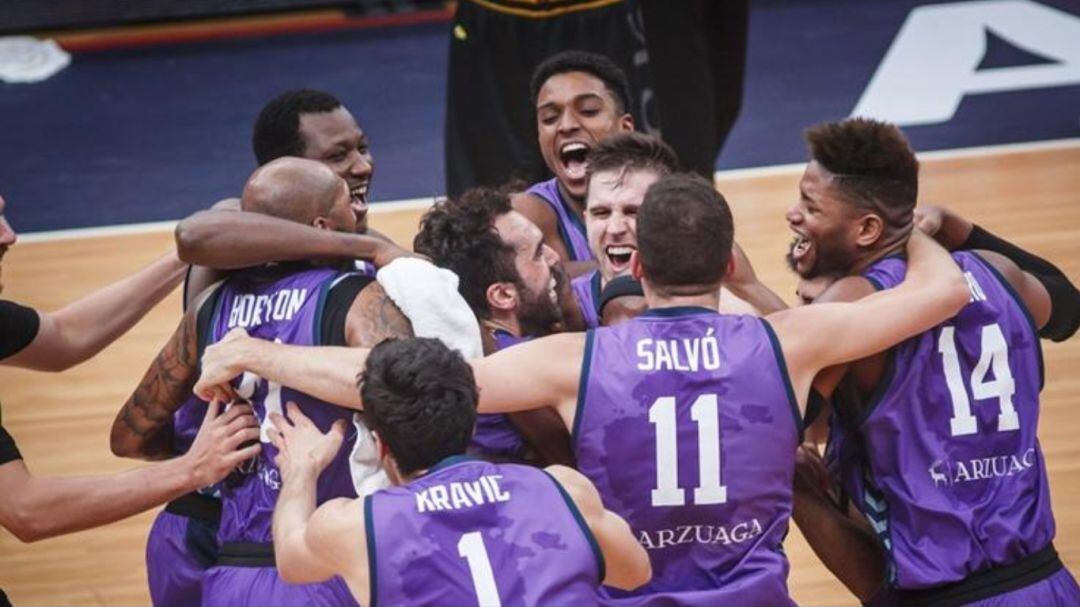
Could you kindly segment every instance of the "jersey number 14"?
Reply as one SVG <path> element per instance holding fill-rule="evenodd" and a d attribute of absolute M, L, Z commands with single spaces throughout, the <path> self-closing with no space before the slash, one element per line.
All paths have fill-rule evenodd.
<path fill-rule="evenodd" d="M 999 403 L 998 432 L 1020 429 L 1019 419 L 1012 401 L 1015 390 L 1015 382 L 1008 363 L 1008 345 L 999 324 L 989 324 L 982 327 L 980 356 L 970 376 L 971 392 L 976 401 L 996 397 Z M 961 368 L 955 341 L 955 326 L 943 326 L 938 342 L 938 350 L 943 358 L 943 367 L 953 409 L 950 427 L 951 436 L 963 436 L 977 433 L 977 419 L 973 414 Z M 987 376 L 992 369 L 994 379 L 988 381 Z"/>

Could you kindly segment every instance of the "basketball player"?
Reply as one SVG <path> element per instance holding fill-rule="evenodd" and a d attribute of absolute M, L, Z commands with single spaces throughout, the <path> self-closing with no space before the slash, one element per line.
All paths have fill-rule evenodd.
<path fill-rule="evenodd" d="M 542 470 L 527 466 L 489 463 L 464 456 L 474 424 L 477 393 L 471 369 L 461 356 L 433 338 L 380 343 L 367 359 L 363 380 L 364 418 L 378 438 L 386 469 L 397 487 L 376 492 L 362 500 L 335 500 L 314 509 L 316 481 L 328 458 L 340 447 L 341 428 L 323 434 L 293 406 L 288 410 L 292 423 L 275 414 L 274 419 L 283 487 L 274 515 L 274 534 L 279 568 L 287 580 L 302 583 L 343 576 L 360 605 L 596 605 L 596 588 L 602 583 L 631 590 L 650 579 L 649 559 L 622 517 L 604 509 L 594 485 L 570 468 L 555 466 Z"/>
<path fill-rule="evenodd" d="M 210 269 L 238 269 L 276 261 L 298 261 L 331 257 L 342 258 L 359 253 L 352 258 L 370 259 L 377 254 L 399 255 L 404 252 L 394 246 L 379 252 L 371 251 L 372 244 L 340 234 L 332 238 L 324 233 L 321 238 L 307 227 L 268 216 L 231 214 L 219 211 L 236 211 L 240 205 L 235 198 L 217 203 L 215 210 L 200 212 L 180 222 L 176 230 L 178 248 L 181 258 L 196 265 L 185 287 L 188 301 L 223 275 Z M 278 158 L 289 156 L 308 158 L 323 163 L 348 183 L 358 233 L 390 240 L 373 230 L 369 230 L 367 219 L 369 190 L 374 171 L 374 161 L 367 137 L 346 107 L 334 95 L 321 91 L 302 89 L 287 91 L 274 98 L 263 107 L 255 123 L 252 143 L 255 156 L 260 166 Z M 359 271 L 374 274 L 374 268 L 366 264 L 358 264 Z"/>
<path fill-rule="evenodd" d="M 854 304 L 806 307 L 782 311 L 765 318 L 717 314 L 720 284 L 729 268 L 734 228 L 726 203 L 710 184 L 698 178 L 668 176 L 651 186 L 638 213 L 638 250 L 631 257 L 632 274 L 641 280 L 651 311 L 633 320 L 581 334 L 560 334 L 534 340 L 474 362 L 482 412 L 513 411 L 553 406 L 572 432 L 579 469 L 596 484 L 602 498 L 627 521 L 650 554 L 654 581 L 633 593 L 604 588 L 603 604 L 767 605 L 790 604 L 786 587 L 787 562 L 780 548 L 790 514 L 795 452 L 801 436 L 801 416 L 813 378 L 821 369 L 880 350 L 927 329 L 958 311 L 969 298 L 965 282 L 947 253 L 924 238 L 910 240 L 911 269 L 905 282 L 890 292 Z M 283 348 L 248 338 L 241 350 L 252 361 L 270 355 L 281 375 L 312 390 L 337 391 L 355 369 L 356 352 L 345 349 Z M 247 366 L 232 357 L 207 353 L 197 392 L 208 395 Z M 288 371 L 297 362 L 305 372 Z"/>
<path fill-rule="evenodd" d="M 617 276 L 628 274 L 630 255 L 637 249 L 636 218 L 647 188 L 661 178 L 678 170 L 678 162 L 673 149 L 651 135 L 629 132 L 614 134 L 598 144 L 589 154 L 585 225 L 590 248 L 597 262 L 597 269 L 575 277 L 571 285 L 587 329 L 600 326 L 599 297 L 606 285 Z M 736 270 L 725 282 L 726 293 L 720 298 L 727 312 L 748 312 L 751 307 L 769 312 L 786 307 L 776 305 L 777 296 L 758 281 L 746 256 L 736 244 L 734 253 Z"/>
<path fill-rule="evenodd" d="M 118 416 L 113 429 L 113 447 L 119 453 L 146 456 L 184 445 L 183 417 L 198 404 L 184 404 L 174 425 L 173 415 L 194 384 L 201 345 L 218 342 L 235 326 L 289 343 L 316 344 L 373 344 L 387 337 L 410 334 L 408 323 L 370 277 L 323 266 L 284 264 L 238 273 L 201 297 L 199 306 L 193 307 Z M 217 537 L 222 547 L 215 566 L 204 574 L 201 603 L 211 605 L 253 605 L 340 604 L 352 602 L 341 583 L 299 587 L 285 585 L 274 572 L 270 534 L 270 513 L 279 482 L 272 460 L 263 457 L 219 488 L 222 499 L 221 525 Z M 322 228 L 350 233 L 356 229 L 348 185 L 323 164 L 304 159 L 281 158 L 257 170 L 245 186 L 244 211 L 265 213 Z M 345 449 L 320 487 L 322 497 L 355 496 L 367 485 L 378 485 L 377 463 L 367 430 L 353 423 Z M 249 375 L 235 389 L 241 397 L 253 401 L 265 435 L 267 411 L 280 410 L 282 397 L 294 391 Z M 196 560 L 185 574 L 178 563 L 160 573 L 160 579 L 174 591 L 168 595 L 177 600 L 183 588 L 191 595 L 191 584 L 207 565 Z M 336 419 L 352 420 L 352 413 L 299 393 L 295 398 L 326 428 Z M 175 530 L 164 530 L 172 538 Z"/>
<path fill-rule="evenodd" d="M 0 525 L 25 543 L 106 524 L 157 506 L 198 487 L 218 481 L 243 461 L 257 454 L 259 445 L 241 448 L 241 443 L 250 439 L 257 424 L 246 407 L 237 407 L 219 417 L 215 403 L 203 418 L 191 448 L 184 456 L 141 469 L 110 475 L 57 478 L 35 477 L 27 469 L 12 437 L 0 424 Z M 172 253 L 140 272 L 81 299 L 54 313 L 46 313 L 0 299 L 0 364 L 49 371 L 61 371 L 91 357 L 132 327 L 141 317 L 176 286 L 183 274 L 183 266 Z M 0 196 L 0 262 L 18 238 L 4 215 L 6 203 Z M 0 589 L 0 605 L 10 605 Z"/>
<path fill-rule="evenodd" d="M 435 265 L 452 270 L 459 277 L 458 288 L 479 321 L 485 355 L 547 333 L 562 317 L 557 301 L 557 286 L 566 279 L 557 254 L 543 242 L 540 230 L 521 214 L 512 209 L 508 195 L 503 191 L 477 188 L 458 197 L 439 202 L 423 216 L 414 244 L 414 251 L 429 257 Z M 511 415 L 491 414 L 477 416 L 477 426 L 469 447 L 470 454 L 501 461 L 537 461 L 547 464 L 573 462 L 567 430 L 551 409 Z"/>
<path fill-rule="evenodd" d="M 889 563 L 888 585 L 904 605 L 1080 605 L 1080 589 L 1053 549 L 1054 526 L 1044 462 L 1036 437 L 1043 370 L 1038 336 L 1066 339 L 1080 323 L 1080 296 L 1058 269 L 967 223 L 949 219 L 940 228 L 967 249 L 985 249 L 953 254 L 971 289 L 970 304 L 955 316 L 882 355 L 851 365 L 849 373 L 858 390 L 857 410 L 836 409 L 864 444 L 865 470 L 859 486 L 849 490 L 881 532 Z M 803 278 L 832 273 L 843 275 L 817 301 L 850 301 L 893 287 L 903 279 L 907 264 L 899 254 L 911 230 L 918 186 L 918 163 L 905 138 L 896 127 L 864 118 L 820 125 L 806 132 L 812 157 L 800 184 L 801 199 L 787 214 L 796 239 L 791 252 L 796 269 Z M 818 378 L 824 394 L 828 394 L 836 377 Z"/>
<path fill-rule="evenodd" d="M 538 143 L 545 163 L 554 175 L 552 179 L 535 184 L 526 191 L 513 197 L 514 208 L 536 224 L 544 234 L 544 242 L 559 254 L 572 277 L 592 268 L 592 256 L 582 220 L 588 183 L 586 171 L 588 153 L 603 139 L 615 133 L 634 130 L 634 122 L 629 110 L 630 91 L 625 74 L 605 56 L 579 51 L 566 51 L 550 57 L 537 68 L 532 77 L 531 94 L 535 105 Z"/>
<path fill-rule="evenodd" d="M 348 183 L 357 231 L 356 235 L 322 229 L 266 214 L 226 212 L 239 210 L 239 199 L 221 200 L 212 210 L 197 213 L 176 225 L 176 240 L 180 258 L 193 265 L 185 282 L 185 308 L 209 285 L 225 277 L 223 270 L 233 270 L 277 262 L 315 259 L 368 260 L 357 264 L 360 271 L 370 274 L 406 252 L 375 231 L 367 230 L 368 195 L 375 165 L 366 136 L 350 113 L 335 96 L 318 90 L 288 90 L 268 102 L 262 109 L 254 126 L 252 143 L 255 157 L 260 165 L 285 156 L 301 156 L 324 163 Z M 200 602 L 202 572 L 216 560 L 217 548 L 215 542 L 221 504 L 213 492 L 192 494 L 171 502 L 156 519 L 148 538 L 147 559 L 151 599 L 155 607 L 183 607 Z M 197 401 L 178 409 L 174 421 L 175 436 L 191 436 L 205 404 Z M 158 457 L 162 454 L 121 449 L 119 455 Z M 170 447 L 182 451 L 187 441 L 174 441 Z"/>

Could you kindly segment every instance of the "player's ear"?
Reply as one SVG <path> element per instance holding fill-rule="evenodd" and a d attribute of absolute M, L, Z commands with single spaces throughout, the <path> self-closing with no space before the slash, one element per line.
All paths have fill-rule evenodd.
<path fill-rule="evenodd" d="M 622 115 L 619 120 L 619 126 L 621 131 L 627 132 L 631 132 L 635 130 L 634 120 L 631 114 L 628 112 Z"/>
<path fill-rule="evenodd" d="M 883 237 L 885 229 L 885 225 L 883 219 L 875 213 L 868 213 L 859 220 L 856 242 L 860 247 L 871 247 Z"/>
<path fill-rule="evenodd" d="M 735 270 L 735 260 L 733 255 L 727 261 L 723 277 L 723 279 L 725 282 L 734 274 Z"/>
<path fill-rule="evenodd" d="M 312 223 L 313 227 L 322 230 L 332 230 L 328 218 L 322 216 L 318 216 Z"/>
<path fill-rule="evenodd" d="M 641 281 L 643 277 L 643 269 L 638 251 L 634 250 L 631 254 L 630 261 L 630 272 L 633 278 L 638 281 Z"/>
<path fill-rule="evenodd" d="M 519 295 L 516 285 L 510 282 L 495 282 L 490 285 L 485 293 L 487 303 L 490 309 L 495 310 L 512 310 L 516 308 L 519 302 Z"/>

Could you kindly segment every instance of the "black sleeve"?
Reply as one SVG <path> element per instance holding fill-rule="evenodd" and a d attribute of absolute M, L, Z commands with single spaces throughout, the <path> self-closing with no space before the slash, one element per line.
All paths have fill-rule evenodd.
<path fill-rule="evenodd" d="M 375 279 L 359 274 L 350 274 L 340 279 L 331 287 L 326 300 L 320 326 L 320 345 L 333 346 L 346 346 L 345 333 L 345 326 L 349 310 L 360 291 Z"/>
<path fill-rule="evenodd" d="M 1058 342 L 1068 339 L 1080 329 L 1080 293 L 1063 272 L 1051 263 L 987 231 L 978 225 L 974 225 L 970 235 L 960 248 L 965 250 L 976 249 L 988 250 L 1003 255 L 1015 263 L 1023 270 L 1036 278 L 1047 290 L 1051 299 L 1051 314 L 1047 323 L 1040 331 L 1040 336 Z"/>
<path fill-rule="evenodd" d="M 37 312 L 31 308 L 20 305 L 10 301 L 0 300 L 0 360 L 4 359 L 15 354 L 23 349 L 33 341 L 38 333 L 40 325 L 40 319 Z"/>
<path fill-rule="evenodd" d="M 11 435 L 0 425 L 0 466 L 13 461 L 23 459 Z"/>

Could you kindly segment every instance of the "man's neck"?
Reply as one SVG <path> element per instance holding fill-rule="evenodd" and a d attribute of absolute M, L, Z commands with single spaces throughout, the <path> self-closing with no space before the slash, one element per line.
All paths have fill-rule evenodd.
<path fill-rule="evenodd" d="M 648 289 L 644 289 L 646 300 L 650 309 L 654 309 L 680 307 L 697 307 L 706 308 L 712 310 L 717 310 L 719 306 L 719 287 L 714 291 L 696 295 L 676 295 L 662 296 Z"/>
<path fill-rule="evenodd" d="M 852 265 L 848 273 L 850 275 L 860 275 L 875 263 L 886 257 L 903 254 L 906 246 L 908 234 L 906 232 L 903 237 L 894 242 L 885 245 L 878 249 L 871 251 Z"/>
<path fill-rule="evenodd" d="M 561 197 L 570 206 L 569 210 L 575 213 L 580 218 L 584 218 L 585 203 L 583 199 L 578 199 L 570 195 L 562 183 L 556 179 L 556 185 Z"/>

